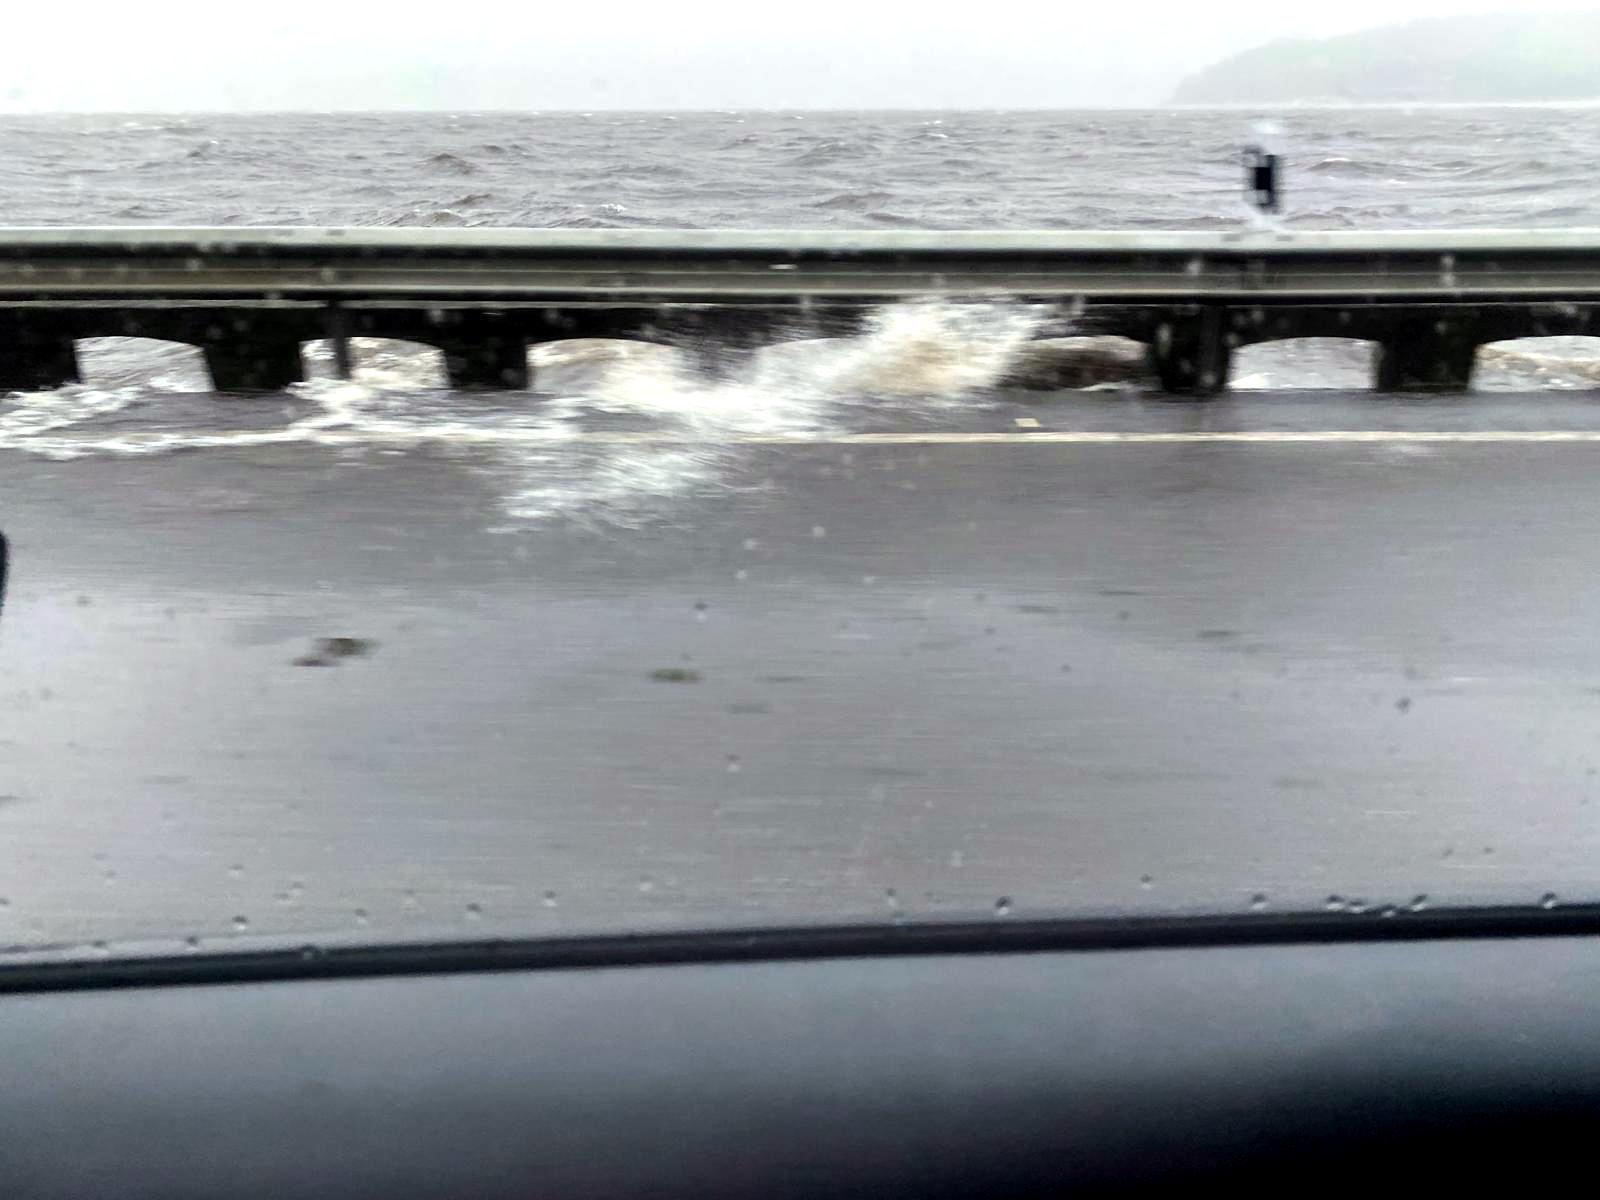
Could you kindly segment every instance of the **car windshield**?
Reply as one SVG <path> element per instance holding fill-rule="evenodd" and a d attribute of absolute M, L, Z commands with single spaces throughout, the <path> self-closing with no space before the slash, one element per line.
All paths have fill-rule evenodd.
<path fill-rule="evenodd" d="M 1097 13 L 1000 1 L 979 11 L 613 3 L 606 18 L 529 8 L 285 4 L 247 36 L 175 1 L 108 15 L 92 40 L 68 8 L 17 14 L 0 115 L 0 944 L 18 957 L 855 923 L 1427 909 L 1594 902 L 1600 653 L 1586 599 L 1600 463 L 1600 274 L 1600 14 L 1409 0 L 1314 11 L 1261 2 Z"/>

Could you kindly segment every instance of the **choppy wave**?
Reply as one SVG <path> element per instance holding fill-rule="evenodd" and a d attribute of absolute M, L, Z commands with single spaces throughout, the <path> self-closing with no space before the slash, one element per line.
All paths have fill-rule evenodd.
<path fill-rule="evenodd" d="M 430 171 L 458 175 L 475 175 L 480 169 L 476 163 L 455 153 L 441 151 L 428 157 L 424 164 Z"/>
<path fill-rule="evenodd" d="M 811 202 L 808 206 L 815 209 L 869 212 L 894 199 L 893 194 L 887 191 L 869 189 L 865 190 L 841 192 L 823 199 Z"/>
<path fill-rule="evenodd" d="M 1392 177 L 1394 173 L 1394 166 L 1384 163 L 1365 162 L 1340 155 L 1323 158 L 1304 167 L 1307 173 L 1317 175 L 1332 175 L 1376 179 Z"/>
<path fill-rule="evenodd" d="M 1224 228 L 1243 218 L 1238 152 L 1259 113 L 1178 110 L 1165 112 L 272 114 L 165 120 L 61 116 L 0 116 L 6 219 L 16 224 L 170 222 L 179 224 L 520 223 L 591 225 L 613 220 L 590 206 L 608 202 L 674 228 L 704 226 L 866 228 L 891 219 L 928 228 L 1024 227 Z M 1301 227 L 1381 227 L 1600 223 L 1600 194 L 1590 185 L 1600 161 L 1600 129 L 1589 112 L 1544 108 L 1296 110 L 1276 114 L 1286 166 L 1287 218 Z M 893 203 L 831 203 L 832 198 L 893 191 Z M 483 202 L 457 204 L 465 178 Z"/>

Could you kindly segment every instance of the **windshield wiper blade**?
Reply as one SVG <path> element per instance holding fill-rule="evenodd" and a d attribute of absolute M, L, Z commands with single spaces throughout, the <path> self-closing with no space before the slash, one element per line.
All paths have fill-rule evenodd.
<path fill-rule="evenodd" d="M 120 958 L 30 957 L 0 967 L 0 993 L 67 991 L 154 986 L 193 986 L 266 981 L 589 968 L 936 955 L 1004 954 L 1265 945 L 1325 944 L 1600 935 L 1600 905 L 1530 905 L 1347 912 L 973 920 L 822 925 L 544 938 L 330 945 L 304 943 L 284 947 Z M 40 954 L 41 948 L 12 947 L 12 955 Z M 55 955 L 72 955 L 71 947 L 54 947 Z"/>

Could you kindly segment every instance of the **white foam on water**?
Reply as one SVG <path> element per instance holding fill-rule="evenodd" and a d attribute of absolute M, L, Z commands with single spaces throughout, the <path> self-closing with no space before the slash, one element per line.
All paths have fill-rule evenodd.
<path fill-rule="evenodd" d="M 448 385 L 441 351 L 412 343 L 397 343 L 374 338 L 350 338 L 353 373 L 355 381 L 380 389 L 444 388 Z"/>
<path fill-rule="evenodd" d="M 84 385 L 71 385 L 49 391 L 13 393 L 0 400 L 0 449 L 20 449 L 51 457 L 63 458 L 80 456 L 76 442 L 50 435 L 94 419 L 120 412 L 139 403 L 143 395 L 139 388 L 100 389 Z M 92 453 L 92 448 L 82 452 Z"/>
<path fill-rule="evenodd" d="M 630 344 L 539 347 L 530 358 L 535 369 L 580 366 L 588 373 L 587 385 L 555 398 L 486 399 L 437 389 L 437 357 L 387 344 L 359 345 L 356 380 L 314 379 L 291 389 L 314 410 L 277 428 L 211 432 L 96 430 L 92 422 L 153 398 L 149 389 L 70 387 L 0 400 L 0 446 L 59 459 L 292 444 L 355 446 L 439 443 L 480 449 L 479 466 L 504 481 L 504 511 L 515 520 L 542 520 L 557 517 L 627 523 L 659 514 L 663 499 L 739 486 L 738 448 L 729 437 L 811 435 L 844 430 L 866 417 L 904 421 L 983 402 L 1049 314 L 1045 308 L 1002 304 L 953 304 L 927 301 L 890 306 L 872 313 L 860 337 L 783 345 L 755 354 L 727 377 L 712 377 L 682 353 Z M 645 429 L 673 445 L 581 442 L 579 435 L 595 428 Z"/>
<path fill-rule="evenodd" d="M 1484 346 L 1479 352 L 1475 383 L 1486 390 L 1590 390 L 1600 385 L 1600 340 L 1587 337 L 1546 337 Z"/>
<path fill-rule="evenodd" d="M 1293 338 L 1247 346 L 1235 353 L 1233 390 L 1286 390 L 1310 388 L 1362 389 L 1371 386 L 1376 348 L 1373 343 L 1341 338 Z M 1486 391 L 1588 390 L 1600 385 L 1600 339 L 1590 337 L 1552 336 L 1485 345 L 1480 349 L 1473 381 L 1474 388 Z"/>
<path fill-rule="evenodd" d="M 726 444 L 726 437 L 818 434 L 843 428 L 848 416 L 869 405 L 874 412 L 907 416 L 981 402 L 982 394 L 1000 382 L 1022 346 L 1030 340 L 1047 315 L 1043 309 L 1010 305 L 955 305 L 924 301 L 875 311 L 861 337 L 785 344 L 756 355 L 744 370 L 725 380 L 710 380 L 676 354 L 628 354 L 604 371 L 588 391 L 544 405 L 540 412 L 552 430 L 574 435 L 597 419 L 643 421 L 654 431 L 681 438 L 684 444 L 669 446 L 589 445 L 557 454 L 546 448 L 520 447 L 527 481 L 507 498 L 507 514 L 524 520 L 564 516 L 626 522 L 655 513 L 662 499 L 741 486 L 735 469 L 738 448 Z"/>

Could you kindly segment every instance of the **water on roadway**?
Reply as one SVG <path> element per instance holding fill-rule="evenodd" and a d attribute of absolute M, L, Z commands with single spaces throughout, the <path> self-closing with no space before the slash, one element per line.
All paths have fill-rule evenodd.
<path fill-rule="evenodd" d="M 605 426 L 540 452 L 628 472 L 658 455 L 693 454 L 710 467 L 647 511 L 631 499 L 603 520 L 570 508 L 516 519 L 505 501 L 528 484 L 495 444 L 399 438 L 248 443 L 161 454 L 0 457 L 0 525 L 10 542 L 10 585 L 0 626 L 0 941 L 15 946 L 214 946 L 266 941 L 551 933 L 817 920 L 1292 908 L 1595 899 L 1600 658 L 1588 596 L 1597 566 L 1592 514 L 1600 503 L 1600 413 L 1587 398 L 1546 394 L 1413 400 L 1364 394 L 1238 395 L 1203 404 L 1091 393 L 957 407 L 852 426 L 696 444 L 691 431 L 608 447 Z"/>

